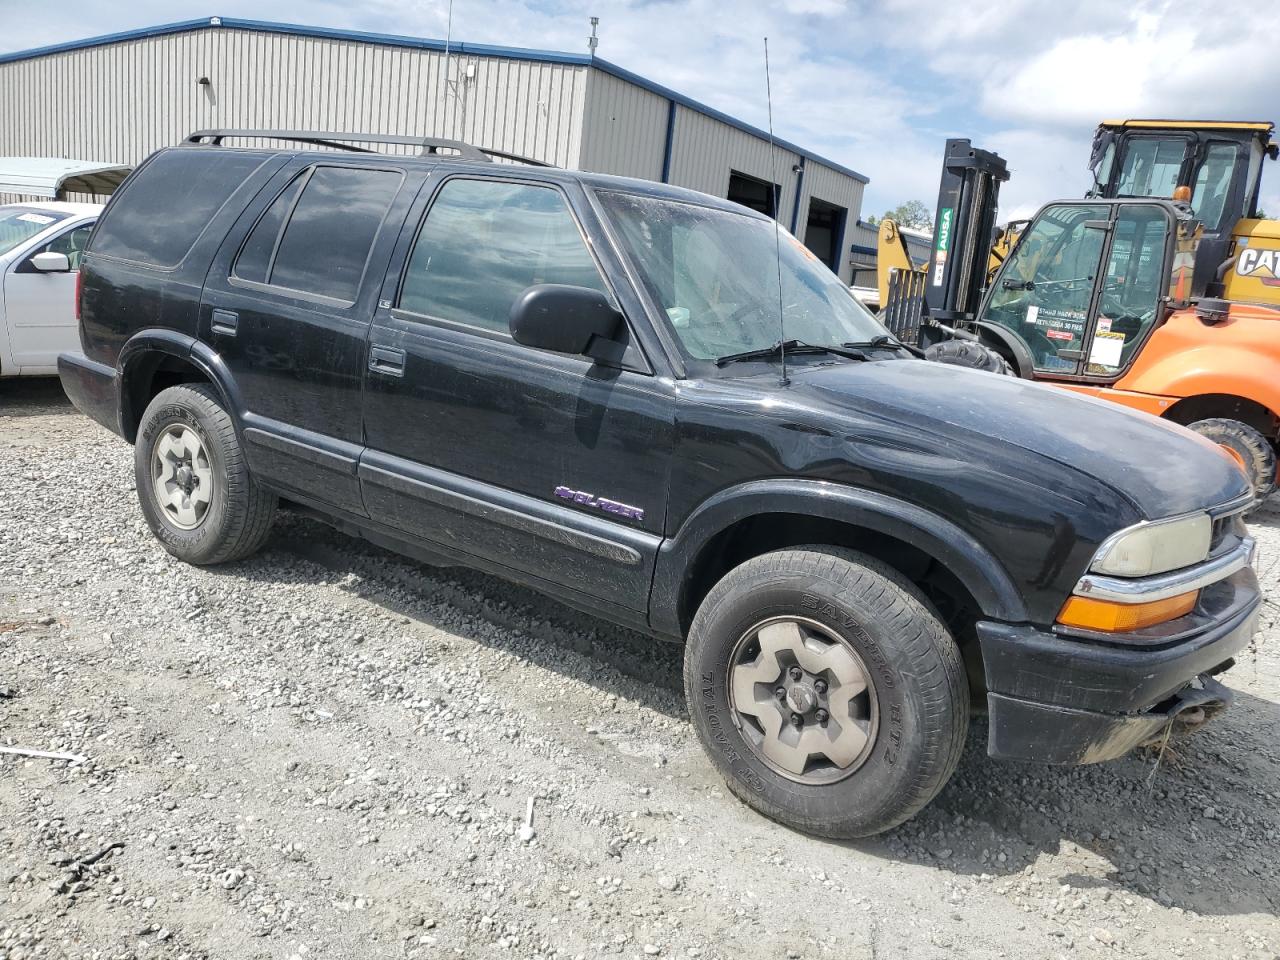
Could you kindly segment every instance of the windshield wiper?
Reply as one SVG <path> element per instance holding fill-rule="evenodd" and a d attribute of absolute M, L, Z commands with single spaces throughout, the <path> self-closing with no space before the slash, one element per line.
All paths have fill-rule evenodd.
<path fill-rule="evenodd" d="M 888 333 L 874 336 L 870 341 L 860 342 L 846 342 L 841 344 L 842 348 L 851 349 L 868 348 L 872 349 L 881 348 L 889 348 L 902 349 L 919 358 L 925 358 L 924 352 L 918 348 L 904 343 Z"/>
<path fill-rule="evenodd" d="M 721 367 L 733 362 L 755 360 L 765 360 L 780 356 L 782 352 L 800 354 L 826 353 L 856 360 L 867 360 L 868 356 L 855 349 L 848 349 L 841 347 L 811 344 L 795 339 L 776 342 L 767 347 L 726 355 L 716 359 L 716 364 Z"/>

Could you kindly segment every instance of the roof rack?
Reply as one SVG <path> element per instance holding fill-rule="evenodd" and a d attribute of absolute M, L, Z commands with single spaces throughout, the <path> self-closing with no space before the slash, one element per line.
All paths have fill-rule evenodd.
<path fill-rule="evenodd" d="M 267 139 L 306 144 L 347 152 L 372 153 L 378 152 L 356 144 L 391 144 L 423 147 L 419 156 L 435 156 L 441 158 L 485 162 L 498 158 L 535 166 L 552 166 L 543 161 L 495 149 L 478 147 L 461 141 L 445 138 L 362 133 L 260 129 L 209 129 L 192 132 L 183 142 L 195 145 L 204 144 L 220 146 L 225 138 L 244 138 Z M 442 149 L 454 153 L 441 153 Z"/>

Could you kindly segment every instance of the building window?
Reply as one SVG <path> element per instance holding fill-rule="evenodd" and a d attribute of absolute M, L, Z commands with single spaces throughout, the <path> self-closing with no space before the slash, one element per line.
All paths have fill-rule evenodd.
<path fill-rule="evenodd" d="M 730 171 L 727 199 L 764 214 L 776 218 L 777 210 L 777 198 L 780 188 L 767 182 L 736 171 Z"/>
<path fill-rule="evenodd" d="M 839 272 L 840 264 L 839 260 L 841 240 L 843 234 L 847 212 L 845 208 L 811 197 L 804 237 L 804 243 L 817 258 L 835 272 Z"/>

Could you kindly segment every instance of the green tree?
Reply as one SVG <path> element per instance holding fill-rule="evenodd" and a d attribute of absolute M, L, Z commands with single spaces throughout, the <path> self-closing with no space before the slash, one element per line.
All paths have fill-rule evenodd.
<path fill-rule="evenodd" d="M 878 223 L 880 219 L 892 219 L 901 226 L 930 232 L 933 228 L 932 212 L 921 202 L 917 200 L 909 200 L 890 210 L 886 211 L 882 218 L 871 218 L 869 222 Z"/>

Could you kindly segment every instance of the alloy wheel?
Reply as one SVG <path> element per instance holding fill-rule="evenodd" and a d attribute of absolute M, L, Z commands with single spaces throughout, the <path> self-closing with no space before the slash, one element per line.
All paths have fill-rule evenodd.
<path fill-rule="evenodd" d="M 873 680 L 862 659 L 846 641 L 822 625 L 804 617 L 774 618 L 755 625 L 742 636 L 735 647 L 728 676 L 729 698 L 739 728 L 748 744 L 765 763 L 787 778 L 806 784 L 828 784 L 849 776 L 863 763 L 874 745 L 878 726 L 878 707 Z"/>
<path fill-rule="evenodd" d="M 152 470 L 154 497 L 165 518 L 174 526 L 184 530 L 194 529 L 202 523 L 207 515 L 214 491 L 213 473 L 206 450 L 197 432 L 186 424 L 173 424 L 165 429 L 153 447 Z"/>

